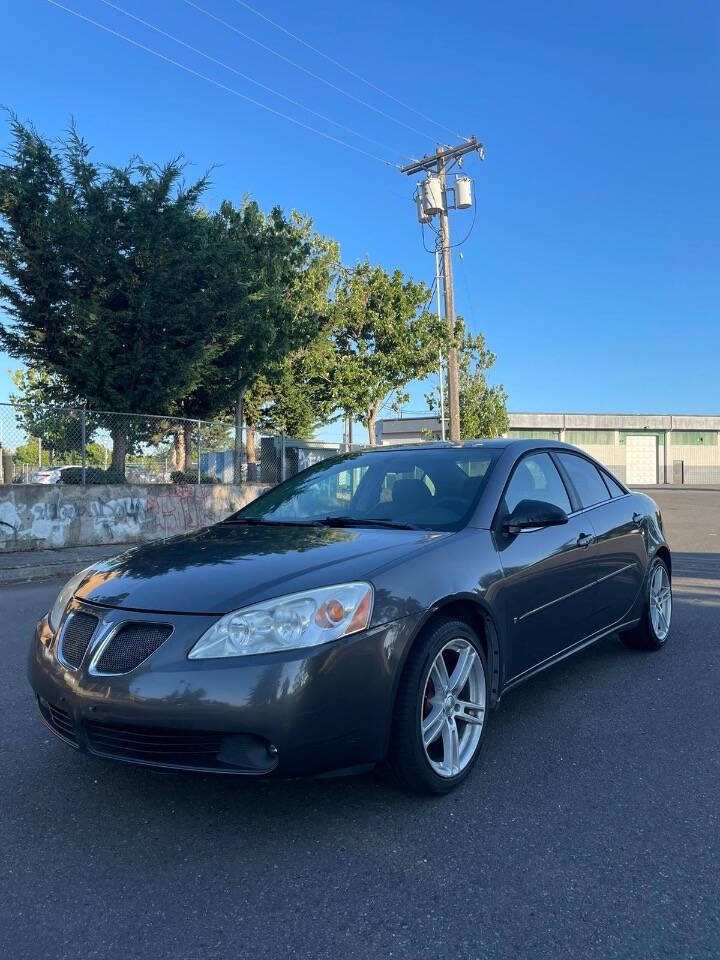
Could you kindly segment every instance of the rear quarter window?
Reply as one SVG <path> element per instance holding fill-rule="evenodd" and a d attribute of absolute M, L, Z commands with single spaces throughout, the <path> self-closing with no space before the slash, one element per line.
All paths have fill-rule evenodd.
<path fill-rule="evenodd" d="M 579 497 L 582 507 L 588 507 L 609 500 L 610 494 L 599 470 L 589 461 L 578 455 L 563 453 L 558 453 L 558 458 L 569 477 Z"/>
<path fill-rule="evenodd" d="M 620 485 L 611 475 L 604 471 L 602 471 L 602 475 L 609 490 L 612 497 L 615 498 L 625 496 L 626 492 Z"/>

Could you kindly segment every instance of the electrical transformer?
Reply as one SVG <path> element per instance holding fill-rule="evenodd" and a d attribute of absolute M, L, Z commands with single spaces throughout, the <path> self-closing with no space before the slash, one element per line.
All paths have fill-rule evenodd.
<path fill-rule="evenodd" d="M 455 178 L 455 205 L 457 209 L 466 209 L 472 207 L 472 181 L 470 177 L 463 175 L 457 175 Z"/>
<path fill-rule="evenodd" d="M 437 176 L 430 175 L 422 182 L 423 198 L 423 204 L 425 213 L 431 216 L 441 213 L 445 209 L 442 186 L 440 180 Z"/>

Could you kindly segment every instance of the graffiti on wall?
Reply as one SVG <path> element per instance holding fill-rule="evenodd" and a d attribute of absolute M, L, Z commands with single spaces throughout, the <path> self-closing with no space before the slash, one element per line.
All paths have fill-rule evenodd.
<path fill-rule="evenodd" d="M 0 549 L 16 549 L 31 546 L 61 547 L 70 545 L 132 542 L 162 538 L 193 531 L 218 521 L 257 495 L 259 488 L 238 488 L 204 485 L 149 485 L 145 487 L 130 487 L 127 496 L 122 488 L 115 487 L 54 490 L 38 493 L 37 486 L 23 498 L 20 488 L 7 488 L 13 495 L 0 499 Z"/>

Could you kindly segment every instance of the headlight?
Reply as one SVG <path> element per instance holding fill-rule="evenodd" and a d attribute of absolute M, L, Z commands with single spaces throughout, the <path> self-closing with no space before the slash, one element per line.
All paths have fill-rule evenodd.
<path fill-rule="evenodd" d="M 81 571 L 70 579 L 61 590 L 49 614 L 48 619 L 50 628 L 54 633 L 59 628 L 63 615 L 68 604 L 74 595 L 75 591 L 93 568 L 92 566 Z"/>
<path fill-rule="evenodd" d="M 290 595 L 264 602 L 229 613 L 217 621 L 196 643 L 188 655 L 193 659 L 231 657 L 317 646 L 360 631 L 367 627 L 372 613 L 373 593 L 371 584 L 359 582 L 339 585 Z"/>

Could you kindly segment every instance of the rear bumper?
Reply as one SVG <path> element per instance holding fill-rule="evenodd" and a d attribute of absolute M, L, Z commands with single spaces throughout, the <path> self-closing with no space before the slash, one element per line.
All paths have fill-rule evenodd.
<path fill-rule="evenodd" d="M 407 643 L 414 632 L 415 618 L 405 618 L 319 648 L 228 660 L 189 661 L 186 654 L 207 626 L 203 617 L 144 615 L 120 610 L 92 610 L 106 627 L 130 620 L 173 622 L 174 635 L 137 668 L 125 674 L 98 677 L 88 669 L 97 642 L 94 638 L 77 670 L 70 669 L 57 658 L 57 641 L 45 618 L 38 623 L 29 653 L 28 676 L 45 722 L 64 741 L 88 753 L 132 763 L 166 768 L 249 775 L 303 776 L 373 764 L 385 755 L 396 681 Z"/>

